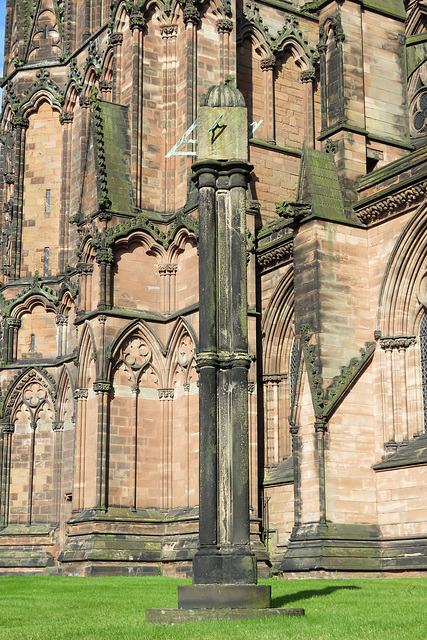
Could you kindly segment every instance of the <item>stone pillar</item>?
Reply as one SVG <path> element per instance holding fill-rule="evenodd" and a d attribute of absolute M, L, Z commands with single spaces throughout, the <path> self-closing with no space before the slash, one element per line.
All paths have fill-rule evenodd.
<path fill-rule="evenodd" d="M 193 560 L 193 586 L 178 588 L 178 607 L 183 608 L 262 608 L 270 606 L 270 588 L 256 585 L 256 558 L 250 547 L 249 514 L 248 395 L 248 371 L 250 364 L 248 350 L 247 309 L 246 192 L 252 166 L 248 163 L 247 112 L 242 94 L 229 84 L 208 89 L 201 98 L 198 120 L 198 159 L 193 168 L 199 193 L 199 257 L 200 325 L 199 352 L 197 356 L 199 370 L 200 454 L 200 547 Z"/>

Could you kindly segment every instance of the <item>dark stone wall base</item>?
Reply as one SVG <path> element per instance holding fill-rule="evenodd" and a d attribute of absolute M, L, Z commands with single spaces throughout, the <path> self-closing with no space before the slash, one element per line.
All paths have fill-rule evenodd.
<path fill-rule="evenodd" d="M 302 525 L 293 532 L 286 552 L 281 564 L 280 570 L 284 573 L 316 570 L 335 571 L 359 571 L 372 572 L 381 571 L 381 545 L 379 528 L 372 525 L 350 525 L 330 523 Z"/>
<path fill-rule="evenodd" d="M 150 609 L 146 610 L 146 624 L 151 625 L 172 625 L 193 622 L 198 622 L 216 620 L 240 620 L 247 619 L 287 617 L 300 617 L 305 615 L 304 609 L 299 608 L 277 609 L 233 609 L 229 608 L 227 609 L 200 609 L 196 610 L 186 609 Z"/>
<path fill-rule="evenodd" d="M 259 609 L 270 608 L 271 604 L 271 587 L 268 585 L 228 584 L 198 584 L 194 585 L 184 585 L 178 586 L 178 609 Z"/>

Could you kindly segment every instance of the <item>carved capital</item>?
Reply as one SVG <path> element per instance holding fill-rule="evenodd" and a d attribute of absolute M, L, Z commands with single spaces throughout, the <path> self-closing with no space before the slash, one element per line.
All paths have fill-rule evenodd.
<path fill-rule="evenodd" d="M 111 382 L 101 379 L 97 379 L 93 384 L 93 388 L 96 394 L 97 393 L 108 393 L 112 390 L 112 386 Z"/>
<path fill-rule="evenodd" d="M 217 20 L 216 24 L 217 28 L 218 33 L 231 33 L 233 29 L 233 22 L 231 19 L 227 18 L 222 18 Z"/>
<path fill-rule="evenodd" d="M 416 336 L 399 336 L 397 337 L 388 337 L 380 338 L 379 341 L 381 348 L 387 351 L 396 349 L 399 350 L 405 350 L 411 346 L 416 344 L 417 340 Z"/>
<path fill-rule="evenodd" d="M 141 12 L 135 11 L 130 16 L 130 27 L 132 31 L 136 29 L 140 30 L 144 29 L 146 25 L 146 21 L 142 13 Z"/>
<path fill-rule="evenodd" d="M 94 267 L 92 263 L 79 262 L 77 265 L 77 270 L 80 275 L 84 274 L 85 275 L 91 275 L 93 272 Z"/>
<path fill-rule="evenodd" d="M 189 4 L 184 7 L 183 14 L 183 19 L 185 24 L 189 23 L 189 22 L 194 24 L 196 25 L 198 24 L 200 20 L 200 16 L 199 12 L 196 7 L 192 4 Z"/>
<path fill-rule="evenodd" d="M 190 383 L 184 383 L 183 386 L 185 392 L 188 393 L 190 390 Z"/>
<path fill-rule="evenodd" d="M 171 263 L 167 264 L 159 264 L 158 266 L 158 270 L 160 275 L 163 276 L 169 275 L 170 276 L 175 275 L 178 269 L 178 265 L 175 263 Z"/>
<path fill-rule="evenodd" d="M 59 314 L 56 315 L 55 321 L 57 326 L 64 326 L 68 325 L 69 319 L 67 315 Z"/>
<path fill-rule="evenodd" d="M 21 320 L 19 318 L 13 317 L 8 317 L 5 319 L 5 323 L 8 328 L 20 328 L 21 324 Z"/>
<path fill-rule="evenodd" d="M 29 126 L 29 119 L 24 116 L 18 115 L 16 115 L 13 121 L 12 126 L 15 128 L 21 128 L 26 130 Z"/>
<path fill-rule="evenodd" d="M 176 37 L 176 36 L 178 32 L 178 27 L 175 25 L 167 25 L 162 27 L 161 28 L 161 34 L 162 38 L 166 39 L 169 38 Z"/>
<path fill-rule="evenodd" d="M 174 397 L 174 391 L 176 391 L 172 388 L 164 388 L 162 389 L 158 389 L 158 395 L 159 399 L 173 399 Z"/>
<path fill-rule="evenodd" d="M 314 69 L 308 69 L 310 70 L 305 70 L 300 73 L 300 81 L 303 83 L 312 83 L 314 82 L 316 77 L 316 73 Z"/>
<path fill-rule="evenodd" d="M 316 434 L 317 433 L 326 433 L 328 429 L 328 427 L 327 422 L 326 422 L 322 420 L 317 420 L 314 425 Z"/>
<path fill-rule="evenodd" d="M 113 87 L 113 83 L 110 81 L 104 80 L 100 80 L 99 83 L 99 89 L 103 92 L 111 92 Z"/>
<path fill-rule="evenodd" d="M 82 108 L 89 108 L 91 103 L 90 97 L 81 95 L 79 98 L 79 103 Z"/>
<path fill-rule="evenodd" d="M 97 251 L 96 255 L 96 259 L 99 265 L 100 264 L 112 264 L 114 261 L 114 256 L 111 250 L 112 249 L 106 249 L 102 248 Z"/>
<path fill-rule="evenodd" d="M 79 388 L 75 390 L 73 396 L 75 400 L 86 400 L 88 397 L 88 389 L 83 388 Z"/>
<path fill-rule="evenodd" d="M 55 431 L 63 431 L 64 429 L 64 422 L 62 421 L 54 421 L 52 424 L 52 430 Z"/>
<path fill-rule="evenodd" d="M 74 114 L 72 111 L 62 111 L 59 117 L 61 125 L 62 124 L 68 124 L 73 122 Z"/>
<path fill-rule="evenodd" d="M 123 40 L 123 34 L 119 33 L 114 33 L 110 35 L 110 44 L 113 46 L 117 46 L 122 44 Z"/>
<path fill-rule="evenodd" d="M 276 64 L 276 59 L 274 56 L 270 56 L 272 57 L 265 58 L 261 60 L 260 65 L 261 69 L 265 71 L 274 69 Z"/>
<path fill-rule="evenodd" d="M 256 386 L 254 381 L 248 381 L 248 392 L 251 394 L 253 394 L 255 390 L 255 386 Z"/>
<path fill-rule="evenodd" d="M 132 385 L 131 388 L 132 393 L 136 396 L 139 396 L 140 394 L 140 390 L 138 385 Z"/>

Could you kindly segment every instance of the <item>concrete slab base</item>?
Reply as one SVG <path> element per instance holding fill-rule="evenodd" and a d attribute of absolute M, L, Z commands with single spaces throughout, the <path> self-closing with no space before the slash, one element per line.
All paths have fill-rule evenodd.
<path fill-rule="evenodd" d="M 244 584 L 195 584 L 191 585 L 184 585 L 178 586 L 178 609 L 219 609 L 223 608 L 232 609 L 257 609 L 270 608 L 271 604 L 271 587 L 268 585 Z"/>
<path fill-rule="evenodd" d="M 146 609 L 146 624 L 151 625 L 168 625 L 172 626 L 178 624 L 218 620 L 236 620 L 283 617 L 298 617 L 306 615 L 304 608 L 280 608 L 252 609 L 247 608 L 243 609 L 230 609 L 223 608 L 219 609 Z"/>

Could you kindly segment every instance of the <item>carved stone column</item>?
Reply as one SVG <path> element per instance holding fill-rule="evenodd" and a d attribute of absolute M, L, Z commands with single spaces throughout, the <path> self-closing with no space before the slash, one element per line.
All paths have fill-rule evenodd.
<path fill-rule="evenodd" d="M 132 101 L 133 107 L 131 115 L 132 125 L 131 145 L 132 149 L 131 153 L 132 179 L 134 190 L 135 205 L 142 208 L 142 139 L 143 117 L 143 35 L 146 23 L 144 17 L 140 11 L 133 11 L 130 16 L 130 26 L 132 31 L 133 47 L 132 55 L 133 63 L 133 92 Z"/>
<path fill-rule="evenodd" d="M 98 397 L 98 426 L 97 449 L 97 482 L 96 493 L 97 497 L 96 504 L 96 509 L 102 513 L 106 511 L 107 503 L 107 479 L 108 469 L 107 446 L 109 415 L 109 396 L 112 389 L 112 384 L 108 381 L 103 379 L 99 379 L 94 382 L 93 387 L 95 393 Z"/>
<path fill-rule="evenodd" d="M 227 16 L 217 20 L 216 26 L 220 37 L 220 77 L 221 81 L 224 81 L 230 73 L 230 35 L 233 29 L 233 21 Z"/>
<path fill-rule="evenodd" d="M 252 166 L 248 163 L 247 112 L 242 94 L 231 85 L 208 88 L 201 98 L 198 120 L 198 161 L 192 166 L 199 193 L 199 250 L 200 338 L 197 359 L 199 371 L 200 453 L 200 482 L 199 533 L 200 547 L 193 560 L 193 586 L 178 587 L 178 603 L 181 608 L 217 607 L 262 608 L 270 606 L 270 588 L 257 585 L 256 558 L 250 547 L 249 514 L 248 395 L 248 371 L 249 367 L 247 313 L 246 191 Z"/>
<path fill-rule="evenodd" d="M 74 475 L 73 506 L 73 512 L 80 511 L 84 505 L 85 468 L 86 452 L 86 430 L 88 389 L 82 388 L 78 388 L 74 393 L 74 398 L 77 404 L 76 413 L 77 417 L 76 424 L 75 458 L 76 462 L 76 467 Z"/>
<path fill-rule="evenodd" d="M 408 423 L 407 376 L 407 349 L 416 343 L 416 336 L 400 336 L 398 337 L 384 337 L 380 339 L 380 345 L 385 354 L 385 369 L 382 373 L 383 386 L 384 440 L 386 450 L 391 451 L 395 450 L 399 443 L 409 440 L 414 434 L 413 426 Z"/>
<path fill-rule="evenodd" d="M 16 132 L 15 143 L 15 184 L 14 197 L 15 205 L 13 210 L 12 219 L 11 271 L 10 274 L 11 278 L 16 279 L 20 277 L 21 257 L 22 227 L 24 191 L 25 157 L 25 147 L 26 133 L 29 126 L 29 120 L 24 116 L 20 116 L 16 115 L 13 122 L 13 126 Z"/>
<path fill-rule="evenodd" d="M 274 56 L 261 60 L 260 66 L 263 72 L 264 86 L 264 91 L 266 107 L 265 113 L 266 117 L 267 141 L 271 143 L 275 144 L 276 140 L 275 135 L 275 107 L 274 84 L 274 71 L 276 60 Z"/>
<path fill-rule="evenodd" d="M 113 60 L 113 75 L 112 98 L 113 102 L 121 104 L 122 96 L 122 89 L 121 85 L 122 77 L 122 53 L 123 33 L 113 33 L 110 37 L 110 43 L 115 48 Z"/>
<path fill-rule="evenodd" d="M 12 362 L 16 361 L 17 357 L 18 331 L 21 325 L 21 319 L 14 317 L 9 317 L 5 319 L 5 330 L 6 334 L 4 340 L 6 347 L 6 358 L 5 358 L 7 362 Z"/>
<path fill-rule="evenodd" d="M 60 122 L 62 126 L 62 170 L 61 193 L 61 208 L 59 248 L 59 271 L 63 272 L 68 259 L 70 226 L 69 222 L 70 214 L 71 188 L 72 145 L 72 126 L 74 114 L 70 111 L 62 111 L 60 115 Z"/>
<path fill-rule="evenodd" d="M 314 148 L 315 144 L 315 134 L 314 111 L 314 96 L 313 85 L 315 80 L 316 74 L 314 69 L 310 69 L 301 72 L 300 79 L 303 84 L 303 100 L 305 116 L 304 127 L 304 139 L 309 147 Z"/>

